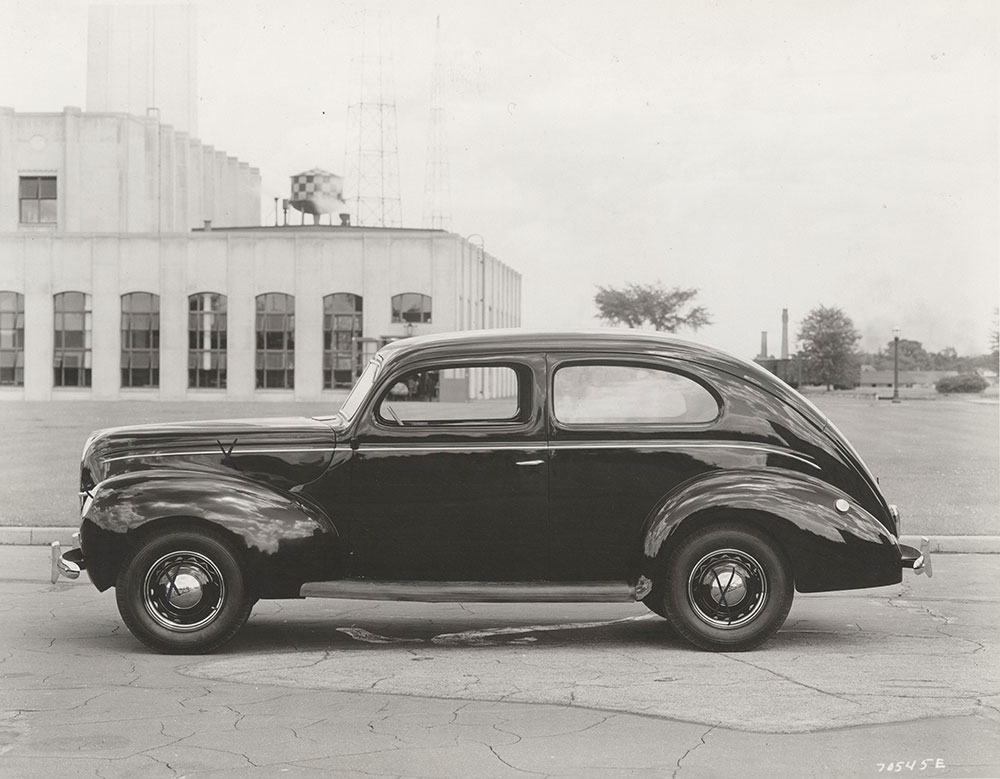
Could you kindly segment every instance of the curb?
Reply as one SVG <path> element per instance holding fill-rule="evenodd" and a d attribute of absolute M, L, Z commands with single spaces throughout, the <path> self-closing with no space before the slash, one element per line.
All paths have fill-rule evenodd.
<path fill-rule="evenodd" d="M 7 545 L 36 546 L 47 546 L 56 541 L 65 546 L 76 546 L 72 536 L 80 529 L 76 527 L 0 527 L 0 546 Z"/>
<path fill-rule="evenodd" d="M 76 527 L 0 527 L 0 546 L 10 545 L 31 546 L 47 546 L 56 541 L 65 546 L 75 546 L 72 536 L 79 529 Z M 1000 554 L 1000 535 L 935 535 L 929 537 L 931 553 L 982 554 Z M 899 539 L 902 543 L 915 547 L 919 547 L 922 536 L 904 535 Z"/>

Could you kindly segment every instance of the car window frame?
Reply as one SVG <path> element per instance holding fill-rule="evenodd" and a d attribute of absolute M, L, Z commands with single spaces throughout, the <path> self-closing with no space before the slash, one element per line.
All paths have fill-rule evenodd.
<path fill-rule="evenodd" d="M 547 358 L 546 397 L 546 411 L 552 431 L 578 432 L 583 431 L 614 431 L 648 433 L 663 431 L 678 432 L 707 430 L 717 425 L 725 414 L 725 402 L 721 393 L 706 379 L 685 365 L 678 365 L 676 361 L 645 355 L 624 355 L 620 353 L 597 354 L 593 353 L 548 353 Z M 702 387 L 716 403 L 717 413 L 712 419 L 704 422 L 671 422 L 667 420 L 648 422 L 564 422 L 557 417 L 555 406 L 555 378 L 560 369 L 581 365 L 602 365 L 652 369 L 680 376 Z"/>
<path fill-rule="evenodd" d="M 537 380 L 535 367 L 529 361 L 505 354 L 501 355 L 459 355 L 415 360 L 383 372 L 368 408 L 364 416 L 372 432 L 382 435 L 446 433 L 464 433 L 501 432 L 505 434 L 528 431 L 537 425 L 539 414 L 535 384 Z M 430 370 L 447 370 L 466 367 L 507 367 L 514 371 L 517 383 L 517 412 L 513 418 L 462 420 L 427 420 L 409 421 L 401 425 L 380 415 L 379 410 L 392 387 L 404 377 L 415 372 Z"/>

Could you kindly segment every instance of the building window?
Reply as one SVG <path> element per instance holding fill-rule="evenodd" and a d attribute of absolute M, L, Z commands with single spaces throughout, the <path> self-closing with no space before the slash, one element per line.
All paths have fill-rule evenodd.
<path fill-rule="evenodd" d="M 362 297 L 351 293 L 334 293 L 324 297 L 324 389 L 352 386 L 363 367 L 361 350 L 359 342 L 363 334 L 363 316 Z"/>
<path fill-rule="evenodd" d="M 189 318 L 188 387 L 193 388 L 225 388 L 227 384 L 227 297 L 218 293 L 205 292 L 189 295 Z"/>
<path fill-rule="evenodd" d="M 57 222 L 57 192 L 56 177 L 45 177 L 34 176 L 30 177 L 20 177 L 19 195 L 20 207 L 20 223 L 37 224 L 42 223 L 53 224 Z"/>
<path fill-rule="evenodd" d="M 54 387 L 91 387 L 91 342 L 92 326 L 91 295 L 76 291 L 60 293 L 54 296 Z"/>
<path fill-rule="evenodd" d="M 159 295 L 147 292 L 134 292 L 123 295 L 121 301 L 121 384 L 122 388 L 159 387 Z"/>
<path fill-rule="evenodd" d="M 392 297 L 392 322 L 431 323 L 431 296 L 411 292 L 396 295 Z"/>
<path fill-rule="evenodd" d="M 24 295 L 10 291 L 0 291 L 0 386 L 24 386 Z"/>
<path fill-rule="evenodd" d="M 261 389 L 281 388 L 288 389 L 294 388 L 294 297 L 283 293 L 265 293 L 256 297 L 256 388 Z"/>

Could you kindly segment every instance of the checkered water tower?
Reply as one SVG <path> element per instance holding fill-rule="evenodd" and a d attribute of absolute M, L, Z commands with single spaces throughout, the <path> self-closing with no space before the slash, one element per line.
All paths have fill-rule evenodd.
<path fill-rule="evenodd" d="M 312 214 L 315 224 L 319 224 L 321 215 L 329 215 L 331 225 L 335 216 L 343 224 L 349 221 L 348 208 L 343 199 L 343 180 L 340 176 L 320 169 L 314 168 L 291 177 L 291 196 L 288 204 L 303 214 Z"/>

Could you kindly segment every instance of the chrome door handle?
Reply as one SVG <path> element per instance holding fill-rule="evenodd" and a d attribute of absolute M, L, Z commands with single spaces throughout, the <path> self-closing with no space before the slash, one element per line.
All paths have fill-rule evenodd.
<path fill-rule="evenodd" d="M 519 461 L 515 463 L 518 466 L 536 466 L 544 464 L 544 460 L 540 459 L 535 459 L 533 460 L 529 460 Z"/>

